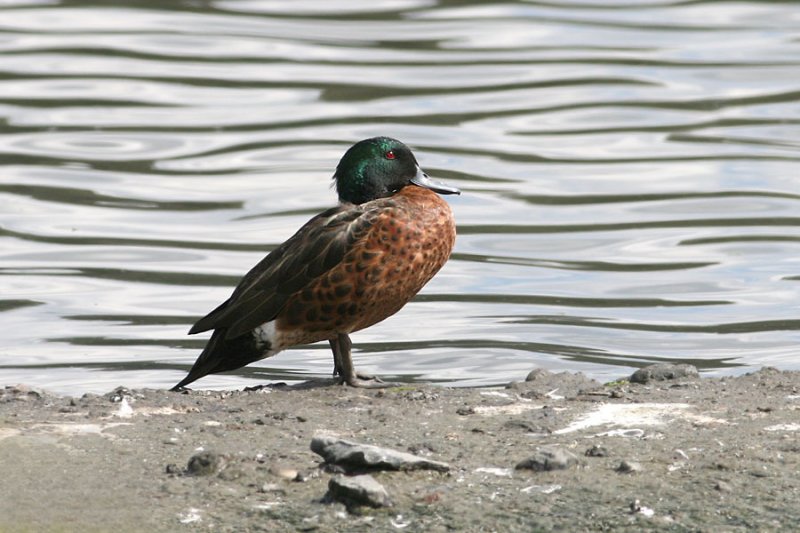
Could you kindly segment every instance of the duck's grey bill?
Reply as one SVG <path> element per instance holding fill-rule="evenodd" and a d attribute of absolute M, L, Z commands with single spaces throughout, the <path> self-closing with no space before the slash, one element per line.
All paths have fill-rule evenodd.
<path fill-rule="evenodd" d="M 415 177 L 411 179 L 411 183 L 434 191 L 440 194 L 454 194 L 458 195 L 461 191 L 459 189 L 441 182 L 430 179 L 418 166 L 417 172 Z"/>

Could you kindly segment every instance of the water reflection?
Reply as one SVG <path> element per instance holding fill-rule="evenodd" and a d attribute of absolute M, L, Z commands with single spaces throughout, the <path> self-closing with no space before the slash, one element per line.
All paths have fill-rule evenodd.
<path fill-rule="evenodd" d="M 793 45 L 800 27 L 792 2 L 557 1 L 548 3 L 393 0 L 381 3 L 221 1 L 192 6 L 143 0 L 120 6 L 58 0 L 5 2 L 0 9 L 0 267 L 1 381 L 24 382 L 71 394 L 129 386 L 170 387 L 194 360 L 205 340 L 185 335 L 190 324 L 227 297 L 241 275 L 315 213 L 335 202 L 329 179 L 341 152 L 357 139 L 385 133 L 411 144 L 428 173 L 463 188 L 463 196 L 449 199 L 459 222 L 459 237 L 452 260 L 417 299 L 395 318 L 354 336 L 358 368 L 397 380 L 483 385 L 519 379 L 535 366 L 615 379 L 641 364 L 663 360 L 689 362 L 708 372 L 737 372 L 764 364 L 797 369 L 797 300 L 800 187 L 799 48 Z M 221 387 L 330 375 L 328 346 L 316 345 L 286 352 L 231 375 L 209 376 L 202 386 Z"/>

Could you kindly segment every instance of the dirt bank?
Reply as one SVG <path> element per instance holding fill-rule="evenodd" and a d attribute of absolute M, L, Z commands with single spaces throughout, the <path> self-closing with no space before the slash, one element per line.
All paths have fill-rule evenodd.
<path fill-rule="evenodd" d="M 0 393 L 0 531 L 548 531 L 705 531 L 800 530 L 800 373 L 767 369 L 737 378 L 702 379 L 686 373 L 665 381 L 597 383 L 573 374 L 532 373 L 531 380 L 493 389 L 451 389 L 425 385 L 361 391 L 323 383 L 299 388 L 274 387 L 251 391 L 173 393 L 159 390 L 118 390 L 103 396 L 59 397 L 17 386 Z M 449 465 L 449 469 L 396 471 L 329 465 L 309 448 L 313 437 L 321 435 L 388 448 Z M 329 490 L 330 480 L 349 481 L 355 473 L 367 473 L 386 491 L 372 507 Z"/>

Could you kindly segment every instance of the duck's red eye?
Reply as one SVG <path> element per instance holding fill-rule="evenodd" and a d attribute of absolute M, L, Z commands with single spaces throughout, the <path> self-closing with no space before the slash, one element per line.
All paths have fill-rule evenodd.
<path fill-rule="evenodd" d="M 386 152 L 385 155 L 386 158 L 392 160 L 396 158 L 396 157 L 393 151 L 389 150 L 391 151 Z"/>

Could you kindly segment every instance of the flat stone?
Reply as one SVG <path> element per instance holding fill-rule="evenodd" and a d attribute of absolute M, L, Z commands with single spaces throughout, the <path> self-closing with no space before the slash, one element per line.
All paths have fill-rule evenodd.
<path fill-rule="evenodd" d="M 662 381 L 679 379 L 684 378 L 697 378 L 699 374 L 697 369 L 694 365 L 686 364 L 657 363 L 640 369 L 634 372 L 629 379 L 630 382 L 644 384 L 653 381 Z"/>
<path fill-rule="evenodd" d="M 514 467 L 517 469 L 528 469 L 536 471 L 548 471 L 566 469 L 578 463 L 577 456 L 565 449 L 557 446 L 548 446 L 540 449 L 531 457 L 520 462 Z"/>
<path fill-rule="evenodd" d="M 351 477 L 342 475 L 337 475 L 330 479 L 328 487 L 330 496 L 335 500 L 343 503 L 346 505 L 367 505 L 373 507 L 384 507 L 391 506 L 391 502 L 388 494 L 384 487 L 370 475 L 360 475 Z"/>
<path fill-rule="evenodd" d="M 444 472 L 449 471 L 450 467 L 447 463 L 431 460 L 408 453 L 376 446 L 357 443 L 328 436 L 316 436 L 312 438 L 310 447 L 313 452 L 321 456 L 326 463 L 340 465 L 347 468 L 362 468 L 384 470 L 414 470 L 423 469 Z"/>

